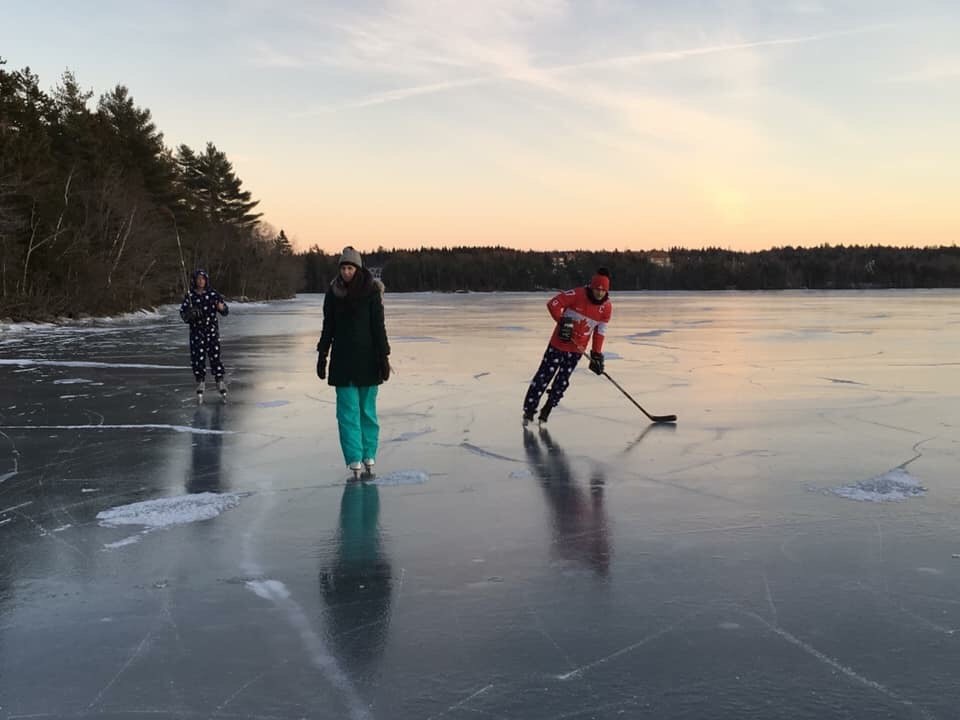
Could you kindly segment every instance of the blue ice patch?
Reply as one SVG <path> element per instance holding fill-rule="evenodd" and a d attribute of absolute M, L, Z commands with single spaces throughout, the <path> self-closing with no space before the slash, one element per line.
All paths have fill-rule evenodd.
<path fill-rule="evenodd" d="M 446 343 L 447 341 L 430 336 L 394 336 L 390 338 L 390 343 L 401 342 L 430 343 Z"/>
<path fill-rule="evenodd" d="M 426 483 L 428 477 L 427 473 L 421 470 L 397 470 L 384 475 L 380 475 L 366 484 L 385 486 L 414 485 Z"/>

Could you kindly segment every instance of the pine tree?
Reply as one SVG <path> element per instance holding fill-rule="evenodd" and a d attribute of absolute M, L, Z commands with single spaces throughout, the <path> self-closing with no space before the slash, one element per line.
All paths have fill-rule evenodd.
<path fill-rule="evenodd" d="M 242 189 L 242 181 L 236 176 L 232 165 L 223 151 L 218 150 L 212 142 L 208 142 L 205 151 L 199 155 L 183 144 L 179 147 L 176 159 L 180 167 L 182 183 L 189 196 L 190 208 L 200 212 L 211 225 L 227 225 L 239 228 L 251 228 L 257 225 L 262 214 L 250 212 L 260 203 L 251 199 L 251 193 Z"/>

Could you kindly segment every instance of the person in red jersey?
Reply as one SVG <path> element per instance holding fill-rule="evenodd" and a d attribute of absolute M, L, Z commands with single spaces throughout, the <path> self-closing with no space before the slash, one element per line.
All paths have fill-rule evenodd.
<path fill-rule="evenodd" d="M 610 276 L 607 268 L 599 268 L 588 285 L 558 294 L 547 303 L 547 307 L 556 325 L 539 367 L 529 386 L 523 404 L 523 420 L 525 425 L 533 420 L 540 400 L 552 379 L 552 384 L 546 401 L 540 410 L 538 419 L 541 424 L 546 422 L 553 408 L 557 406 L 569 384 L 570 377 L 589 344 L 590 370 L 599 375 L 604 371 L 604 359 L 602 350 L 606 329 L 612 315 L 612 304 L 609 298 Z"/>

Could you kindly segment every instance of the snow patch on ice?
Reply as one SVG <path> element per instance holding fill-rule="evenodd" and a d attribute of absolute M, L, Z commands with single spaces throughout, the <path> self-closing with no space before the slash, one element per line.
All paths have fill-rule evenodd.
<path fill-rule="evenodd" d="M 81 330 L 100 323 L 129 323 L 133 324 L 147 320 L 158 320 L 163 318 L 165 314 L 172 314 L 178 307 L 177 305 L 169 304 L 161 307 L 135 311 L 114 316 L 103 317 L 63 318 L 55 322 L 0 322 L 0 332 L 9 333 L 19 333 L 38 330 Z"/>
<path fill-rule="evenodd" d="M 143 535 L 139 534 L 137 535 L 130 536 L 118 541 L 104 544 L 104 549 L 114 549 L 138 543 L 142 539 Z"/>
<path fill-rule="evenodd" d="M 834 494 L 848 499 L 865 502 L 885 502 L 900 501 L 925 494 L 927 490 L 916 478 L 903 468 L 896 468 L 888 472 L 866 480 L 832 489 Z"/>
<path fill-rule="evenodd" d="M 280 407 L 291 403 L 287 400 L 272 400 L 270 401 L 261 401 L 256 403 L 256 407 L 267 408 Z"/>
<path fill-rule="evenodd" d="M 532 472 L 528 469 L 524 469 L 522 470 L 516 470 L 509 473 L 509 477 L 512 479 L 526 479 L 532 477 Z"/>
<path fill-rule="evenodd" d="M 96 517 L 104 527 L 116 527 L 124 525 L 139 525 L 155 529 L 212 519 L 224 512 L 237 506 L 241 496 L 235 493 L 226 493 L 222 494 L 205 492 L 181 496 L 162 498 L 119 506 L 98 513 Z"/>
<path fill-rule="evenodd" d="M 383 486 L 393 486 L 417 484 L 425 484 L 428 478 L 428 474 L 421 470 L 400 470 L 391 472 L 384 475 L 379 475 L 367 484 Z"/>
<path fill-rule="evenodd" d="M 246 302 L 233 300 L 230 304 L 230 311 L 240 310 L 259 309 L 271 307 L 271 303 L 265 302 Z"/>
<path fill-rule="evenodd" d="M 55 385 L 63 385 L 80 384 L 92 382 L 90 380 L 83 378 L 67 378 L 63 379 L 54 380 L 53 383 Z"/>
<path fill-rule="evenodd" d="M 290 593 L 283 582 L 275 580 L 253 580 L 246 583 L 247 587 L 255 593 L 259 597 L 263 599 L 272 601 L 281 600 L 286 600 L 290 598 Z"/>
<path fill-rule="evenodd" d="M 23 367 L 32 366 L 47 366 L 83 368 L 120 368 L 143 369 L 179 370 L 185 370 L 185 366 L 164 365 L 129 363 L 109 363 L 89 361 L 71 361 L 49 360 L 30 358 L 4 358 L 0 360 L 0 365 L 14 365 Z"/>
<path fill-rule="evenodd" d="M 522 326 L 505 325 L 503 326 L 497 326 L 499 330 L 510 332 L 528 332 L 529 328 Z"/>
<path fill-rule="evenodd" d="M 206 434 L 224 435 L 229 434 L 234 434 L 234 431 L 209 429 L 178 425 L 164 424 L 148 424 L 96 424 L 74 425 L 0 425 L 0 428 L 35 430 L 39 429 L 54 430 L 112 430 L 119 429 L 170 430 L 181 433 Z"/>

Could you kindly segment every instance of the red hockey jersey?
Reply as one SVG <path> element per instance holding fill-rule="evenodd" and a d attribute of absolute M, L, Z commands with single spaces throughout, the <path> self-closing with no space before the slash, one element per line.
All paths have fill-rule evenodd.
<path fill-rule="evenodd" d="M 561 340 L 558 335 L 559 328 L 555 328 L 550 341 L 550 345 L 561 351 L 585 353 L 592 333 L 592 350 L 601 353 L 607 325 L 612 315 L 612 304 L 607 296 L 602 303 L 596 303 L 586 294 L 590 291 L 585 287 L 578 288 L 558 294 L 547 303 L 547 307 L 554 320 L 558 322 L 564 316 L 574 318 L 573 334 L 570 342 Z"/>

